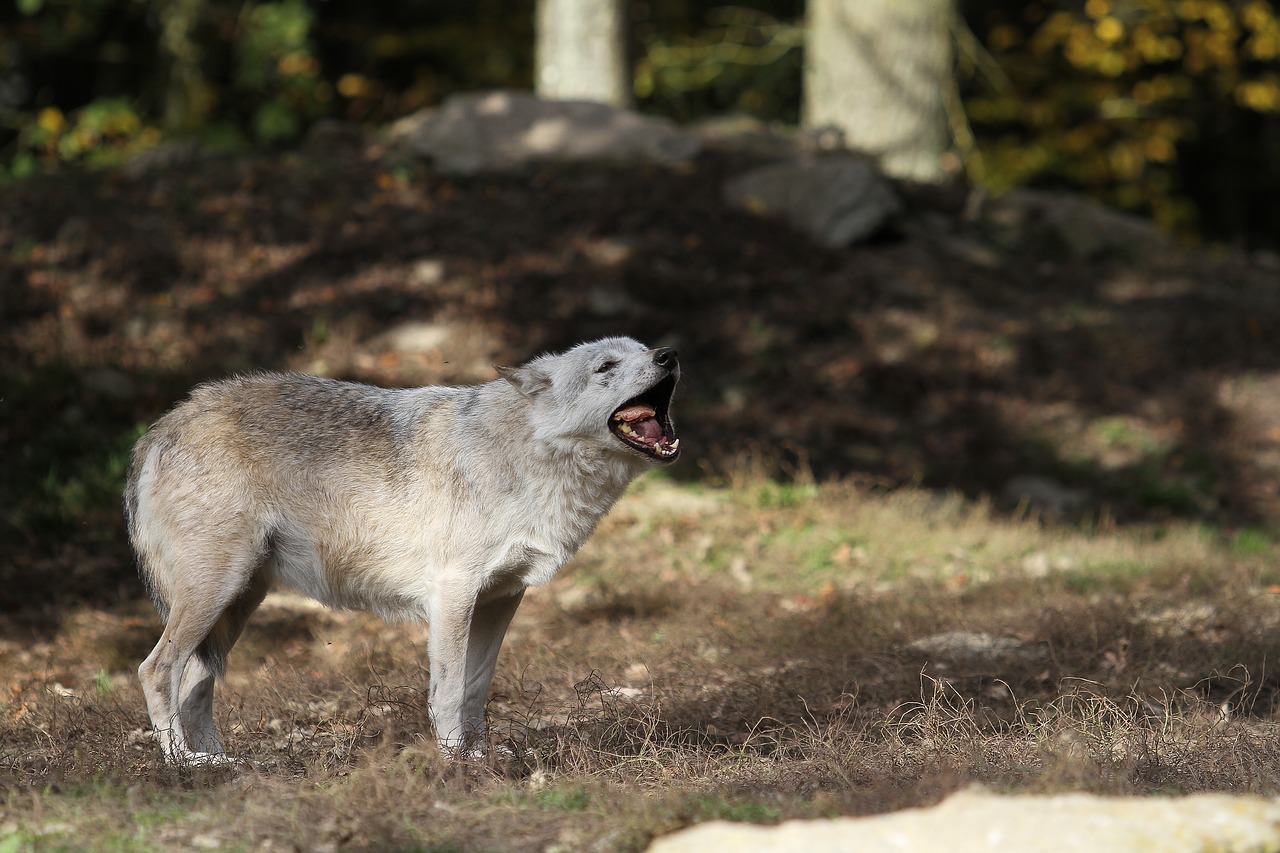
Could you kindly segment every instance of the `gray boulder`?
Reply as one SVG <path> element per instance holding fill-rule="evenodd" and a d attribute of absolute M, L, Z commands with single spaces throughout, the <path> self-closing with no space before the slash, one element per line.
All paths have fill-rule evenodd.
<path fill-rule="evenodd" d="M 1011 248 L 1020 247 L 1037 252 L 1062 253 L 1081 261 L 1111 255 L 1126 258 L 1140 258 L 1166 255 L 1175 248 L 1176 243 L 1149 220 L 1113 209 L 1084 196 L 1071 193 L 1018 188 L 988 201 L 983 212 L 984 224 L 996 242 Z"/>
<path fill-rule="evenodd" d="M 723 191 L 726 202 L 733 207 L 779 220 L 826 248 L 841 248 L 870 237 L 903 208 L 891 184 L 869 160 L 851 156 L 772 164 L 754 169 L 727 182 Z"/>
<path fill-rule="evenodd" d="M 439 171 L 456 175 L 515 171 L 540 163 L 602 163 L 676 165 L 692 159 L 700 149 L 698 138 L 668 121 L 593 102 L 544 100 L 525 92 L 495 91 L 455 95 L 438 108 L 420 111 L 395 123 L 389 131 L 390 140 L 404 144 L 413 154 L 431 158 Z"/>

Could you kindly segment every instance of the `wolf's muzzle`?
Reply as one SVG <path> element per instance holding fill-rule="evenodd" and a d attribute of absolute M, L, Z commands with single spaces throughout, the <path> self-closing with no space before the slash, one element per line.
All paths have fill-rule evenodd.
<path fill-rule="evenodd" d="M 672 369 L 678 364 L 678 356 L 677 352 L 674 348 L 666 347 L 655 350 L 654 355 L 654 363 L 663 368 Z"/>

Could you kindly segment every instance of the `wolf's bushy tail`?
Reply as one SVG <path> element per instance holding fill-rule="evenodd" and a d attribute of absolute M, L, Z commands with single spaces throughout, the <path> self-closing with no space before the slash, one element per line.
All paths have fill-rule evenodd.
<path fill-rule="evenodd" d="M 147 591 L 163 622 L 168 622 L 169 608 L 154 580 L 153 567 L 149 563 L 149 558 L 138 545 L 139 539 L 138 533 L 139 483 L 142 468 L 152 442 L 152 433 L 148 433 L 138 440 L 132 451 L 126 473 L 126 482 L 124 492 L 124 509 L 127 531 L 135 558 L 136 568 Z"/>

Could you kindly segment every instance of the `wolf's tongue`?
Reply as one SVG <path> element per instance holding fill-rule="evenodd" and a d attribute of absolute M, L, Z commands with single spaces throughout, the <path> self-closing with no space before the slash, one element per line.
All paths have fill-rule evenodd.
<path fill-rule="evenodd" d="M 620 409 L 614 413 L 613 420 L 624 423 L 630 436 L 650 445 L 658 444 L 664 437 L 662 426 L 658 421 L 653 407 L 643 403 L 638 403 Z"/>
<path fill-rule="evenodd" d="M 631 427 L 646 443 L 651 444 L 657 443 L 663 436 L 663 431 L 661 426 L 655 418 L 649 417 L 641 420 L 632 422 Z"/>

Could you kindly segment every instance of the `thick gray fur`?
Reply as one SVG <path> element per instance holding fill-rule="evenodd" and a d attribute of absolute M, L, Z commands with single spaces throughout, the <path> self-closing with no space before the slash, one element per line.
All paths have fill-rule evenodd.
<path fill-rule="evenodd" d="M 501 641 L 527 587 L 547 582 L 580 547 L 632 479 L 655 462 L 670 462 L 679 454 L 670 434 L 655 455 L 638 450 L 609 429 L 610 416 L 627 401 L 680 377 L 673 350 L 650 348 L 630 338 L 607 338 L 500 371 L 502 378 L 478 386 L 387 389 L 298 374 L 260 374 L 201 385 L 136 442 L 124 491 L 128 528 L 143 578 L 165 623 L 164 634 L 138 670 L 150 715 L 167 758 L 180 761 L 218 760 L 224 749 L 213 722 L 214 683 L 247 620 L 273 586 L 286 586 L 333 607 L 368 610 L 390 619 L 416 618 L 429 622 L 430 707 L 439 744 L 457 751 L 484 733 L 484 706 Z"/>

